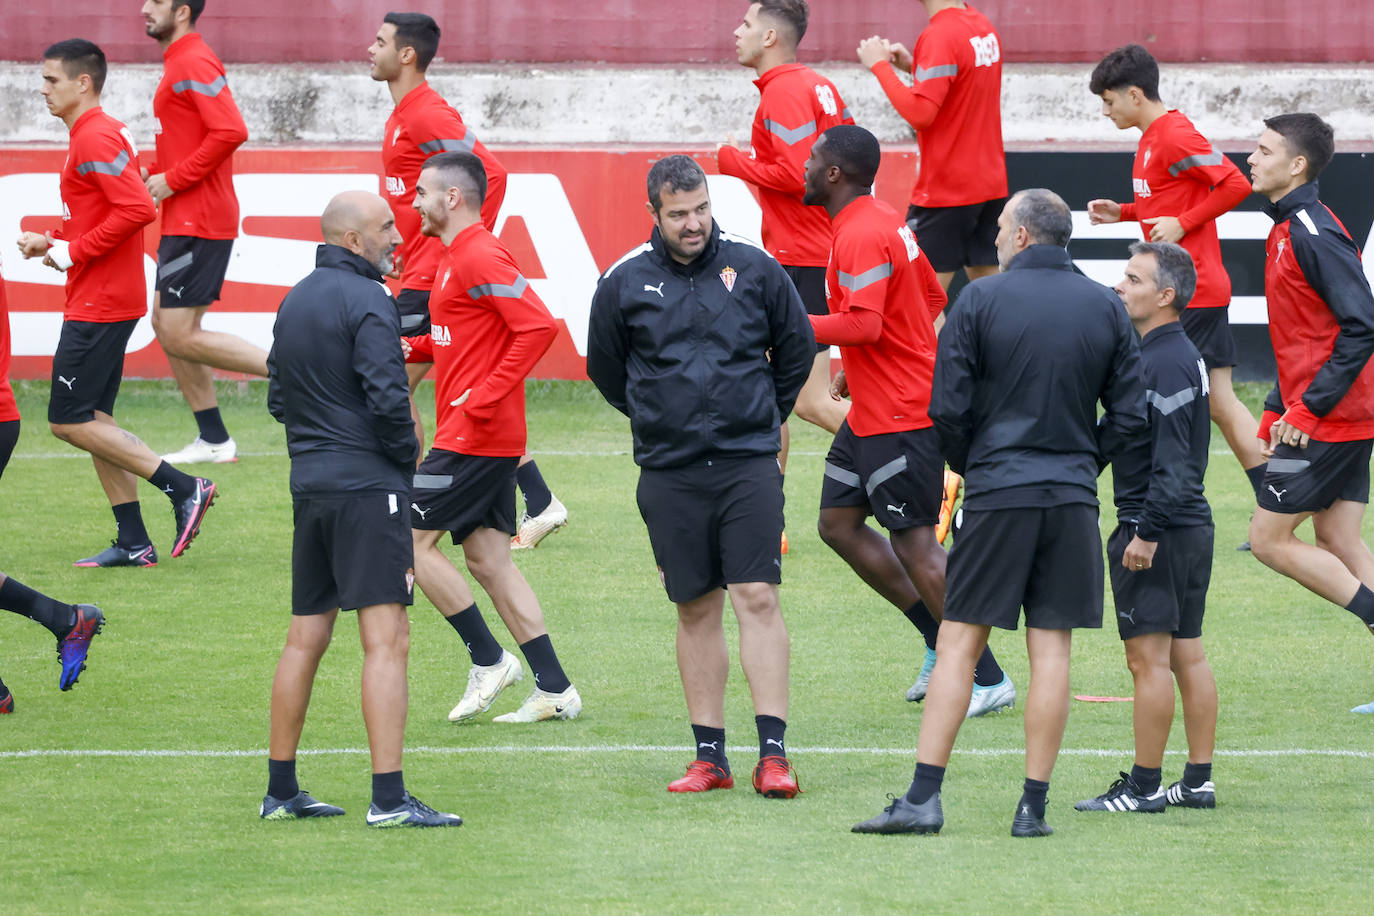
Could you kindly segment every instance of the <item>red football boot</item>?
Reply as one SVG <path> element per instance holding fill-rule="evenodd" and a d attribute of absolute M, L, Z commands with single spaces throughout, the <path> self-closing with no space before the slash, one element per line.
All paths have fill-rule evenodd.
<path fill-rule="evenodd" d="M 735 784 L 732 775 L 724 768 L 711 762 L 697 759 L 688 765 L 685 775 L 669 784 L 668 791 L 677 793 L 702 792 L 714 789 L 730 789 Z"/>
<path fill-rule="evenodd" d="M 800 791 L 794 771 L 786 757 L 771 755 L 760 759 L 753 772 L 752 782 L 756 792 L 770 798 L 794 798 Z"/>

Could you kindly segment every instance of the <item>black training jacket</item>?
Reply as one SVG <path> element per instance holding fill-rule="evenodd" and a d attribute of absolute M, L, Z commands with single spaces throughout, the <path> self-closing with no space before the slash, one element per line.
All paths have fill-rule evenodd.
<path fill-rule="evenodd" d="M 686 465 L 701 458 L 776 454 L 780 446 L 780 423 L 787 418 L 809 373 L 816 351 L 809 319 L 790 278 L 772 257 L 753 243 L 722 233 L 715 224 L 704 252 L 688 265 L 679 264 L 668 254 L 656 227 L 649 242 L 626 254 L 599 279 L 591 309 L 587 353 L 587 373 L 609 403 L 630 417 L 636 463 L 643 467 L 666 468 Z"/>
<path fill-rule="evenodd" d="M 971 509 L 1042 507 L 1071 503 L 1097 504 L 1096 478 L 1102 466 L 1147 425 L 1137 336 L 1117 295 L 1111 290 L 1075 272 L 1066 249 L 1051 245 L 1034 245 L 1015 255 L 1006 272 L 969 283 L 950 309 L 938 345 L 930 415 L 949 466 L 966 478 L 966 506 Z M 1103 427 L 1098 429 L 1096 407 L 1099 400 L 1106 411 Z"/>
<path fill-rule="evenodd" d="M 1211 431 L 1208 374 L 1203 360 L 1177 321 L 1153 329 L 1141 341 L 1140 350 L 1149 419 L 1149 433 L 1138 436 L 1113 460 L 1114 498 L 1120 523 L 1135 522 L 1138 535 L 1145 541 L 1157 541 L 1165 529 L 1211 524 L 1212 516 L 1203 492 Z"/>
<path fill-rule="evenodd" d="M 344 248 L 326 244 L 317 249 L 317 268 L 287 294 L 278 310 L 269 360 L 268 408 L 274 417 L 285 424 L 291 467 L 291 494 L 304 495 L 383 490 L 408 493 L 419 449 L 409 408 L 407 379 L 400 344 L 399 316 L 394 302 L 373 265 Z"/>

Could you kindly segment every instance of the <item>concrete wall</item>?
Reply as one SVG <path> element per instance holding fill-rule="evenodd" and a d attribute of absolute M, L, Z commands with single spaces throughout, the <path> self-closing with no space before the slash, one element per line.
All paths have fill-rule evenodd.
<path fill-rule="evenodd" d="M 749 72 L 739 67 L 434 66 L 430 78 L 488 144 L 643 144 L 713 145 L 732 134 L 746 142 L 758 97 Z M 1374 142 L 1374 67 L 1297 65 L 1274 68 L 1225 64 L 1167 66 L 1160 90 L 1165 100 L 1187 112 L 1206 136 L 1231 149 L 1242 149 L 1260 133 L 1262 117 L 1283 111 L 1312 110 L 1333 121 L 1342 149 Z M 384 84 L 372 82 L 362 61 L 355 65 L 229 65 L 230 85 L 248 123 L 252 143 L 377 143 L 393 103 Z M 1134 148 L 1136 132 L 1119 132 L 1100 115 L 1099 102 L 1087 92 L 1088 64 L 1007 65 L 1002 96 L 1006 142 L 1024 147 L 1046 142 L 1091 143 Z M 65 127 L 47 113 L 39 95 L 39 67 L 34 64 L 0 64 L 0 144 L 66 141 Z M 870 74 L 855 63 L 820 68 L 836 82 L 856 119 L 887 143 L 912 142 L 911 131 L 893 111 Z M 140 145 L 152 142 L 151 98 L 160 74 L 159 65 L 112 64 L 103 106 L 129 125 Z"/>
<path fill-rule="evenodd" d="M 227 62 L 330 62 L 366 59 L 363 51 L 387 9 L 414 9 L 432 14 L 442 27 L 441 57 L 451 62 L 525 61 L 529 62 L 708 63 L 734 60 L 732 31 L 747 7 L 747 0 L 703 0 L 682 6 L 636 0 L 418 0 L 399 5 L 390 0 L 301 0 L 287 5 L 275 0 L 216 0 L 208 5 L 199 27 Z M 1114 47 L 1131 42 L 1147 44 L 1162 61 L 1350 62 L 1370 60 L 1374 49 L 1374 5 L 1358 0 L 1167 0 L 978 0 L 975 4 L 997 27 L 1007 59 L 1014 62 L 1093 61 Z M 112 60 L 153 62 L 160 58 L 155 43 L 145 37 L 136 0 L 67 0 L 8 5 L 0 38 L 0 59 L 31 60 L 53 41 L 79 34 L 100 44 Z M 852 61 L 858 39 L 876 33 L 910 44 L 928 19 L 919 0 L 813 0 L 810 26 L 802 47 L 804 61 Z"/>

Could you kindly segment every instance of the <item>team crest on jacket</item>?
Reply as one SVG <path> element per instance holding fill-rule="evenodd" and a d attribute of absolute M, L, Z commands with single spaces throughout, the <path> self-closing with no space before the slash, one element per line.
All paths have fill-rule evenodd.
<path fill-rule="evenodd" d="M 719 275 L 728 292 L 732 292 L 735 281 L 738 273 L 731 267 L 727 266 Z"/>

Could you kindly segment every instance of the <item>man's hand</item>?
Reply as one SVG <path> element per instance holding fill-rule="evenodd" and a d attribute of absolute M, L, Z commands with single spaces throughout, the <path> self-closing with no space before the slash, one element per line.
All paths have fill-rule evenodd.
<path fill-rule="evenodd" d="M 849 390 L 845 374 L 842 368 L 831 381 L 829 388 L 829 394 L 832 399 L 839 401 L 849 397 Z"/>
<path fill-rule="evenodd" d="M 1152 227 L 1150 233 L 1150 242 L 1165 242 L 1177 244 L 1183 239 L 1185 232 L 1178 218 L 1171 215 L 1144 219 L 1142 222 Z"/>
<path fill-rule="evenodd" d="M 857 49 L 858 59 L 863 66 L 870 69 L 879 62 L 891 60 L 891 47 L 887 40 L 875 35 L 861 41 Z"/>
<path fill-rule="evenodd" d="M 731 147 L 742 152 L 742 146 L 732 134 L 728 134 L 726 141 L 718 145 L 716 151 L 717 157 L 722 149 L 726 147 Z"/>
<path fill-rule="evenodd" d="M 1310 436 L 1284 419 L 1282 417 L 1272 425 L 1270 435 L 1270 455 L 1277 444 L 1285 444 L 1301 449 L 1307 447 L 1310 441 Z"/>
<path fill-rule="evenodd" d="M 44 234 L 28 231 L 22 233 L 17 240 L 17 244 L 22 256 L 26 259 L 45 255 L 51 245 Z"/>
<path fill-rule="evenodd" d="M 472 389 L 467 389 L 457 398 L 451 401 L 451 406 L 457 407 L 465 403 L 469 397 Z"/>
<path fill-rule="evenodd" d="M 908 73 L 912 72 L 914 65 L 914 59 L 912 53 L 900 42 L 888 42 L 889 58 L 894 67 Z"/>
<path fill-rule="evenodd" d="M 412 352 L 412 345 L 404 338 L 400 338 L 400 345 L 403 357 L 408 359 Z"/>
<path fill-rule="evenodd" d="M 1096 199 L 1088 202 L 1088 212 L 1090 223 L 1094 225 L 1119 222 L 1121 218 L 1121 205 L 1114 201 L 1106 199 Z"/>
<path fill-rule="evenodd" d="M 145 184 L 155 203 L 160 203 L 175 193 L 170 187 L 165 177 L 165 172 L 147 176 Z"/>
<path fill-rule="evenodd" d="M 1139 571 L 1151 569 L 1158 543 L 1144 540 L 1137 534 L 1133 538 L 1124 551 L 1122 561 L 1122 567 L 1132 571 Z"/>

